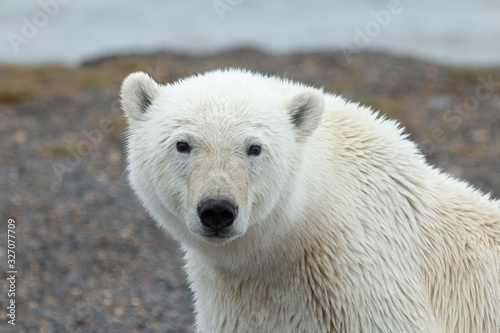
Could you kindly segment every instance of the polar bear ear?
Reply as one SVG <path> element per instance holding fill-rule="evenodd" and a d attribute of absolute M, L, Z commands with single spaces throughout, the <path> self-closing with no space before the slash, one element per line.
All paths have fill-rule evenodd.
<path fill-rule="evenodd" d="M 301 138 L 304 138 L 311 134 L 317 127 L 321 121 L 321 117 L 325 107 L 324 96 L 320 91 L 310 89 L 297 95 L 291 100 L 288 106 L 289 113 L 291 117 L 291 121 L 296 127 Z"/>
<path fill-rule="evenodd" d="M 160 94 L 161 88 L 150 76 L 142 72 L 138 72 L 128 75 L 123 81 L 120 92 L 121 103 L 127 117 L 131 120 L 139 119 L 141 115 L 145 113 L 154 100 Z"/>

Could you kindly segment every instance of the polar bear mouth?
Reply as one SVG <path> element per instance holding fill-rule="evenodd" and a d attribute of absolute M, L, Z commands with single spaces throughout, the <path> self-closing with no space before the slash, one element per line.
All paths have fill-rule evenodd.
<path fill-rule="evenodd" d="M 207 238 L 222 238 L 220 239 L 227 238 L 231 238 L 236 236 L 236 235 L 230 226 L 222 229 L 208 227 L 204 227 L 201 232 L 201 235 Z"/>

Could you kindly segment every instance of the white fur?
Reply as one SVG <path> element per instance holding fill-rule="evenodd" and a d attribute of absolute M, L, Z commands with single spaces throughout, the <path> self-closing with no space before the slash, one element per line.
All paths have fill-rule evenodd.
<path fill-rule="evenodd" d="M 186 253 L 188 275 L 195 298 L 197 328 L 201 332 L 500 332 L 500 207 L 498 202 L 426 164 L 413 143 L 403 135 L 395 122 L 379 117 L 369 109 L 316 89 L 284 80 L 238 70 L 209 72 L 160 87 L 144 74 L 133 74 L 122 85 L 123 106 L 129 118 L 128 167 L 131 185 L 150 214 L 180 242 Z M 232 198 L 239 208 L 229 239 L 206 238 L 195 208 L 206 195 L 222 195 Z M 175 143 L 180 140 L 187 141 L 193 148 L 189 154 L 176 152 Z M 252 144 L 260 145 L 263 152 L 258 156 L 246 156 L 246 148 Z M 144 102 L 143 93 L 153 97 L 150 104 Z"/>

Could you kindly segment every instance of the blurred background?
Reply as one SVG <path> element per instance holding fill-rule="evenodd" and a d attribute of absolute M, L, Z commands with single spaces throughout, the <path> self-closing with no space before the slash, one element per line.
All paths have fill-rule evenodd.
<path fill-rule="evenodd" d="M 182 267 L 182 255 L 177 244 L 148 217 L 127 185 L 124 158 L 125 125 L 117 94 L 123 78 L 130 72 L 144 70 L 160 82 L 172 82 L 185 76 L 222 67 L 241 67 L 270 74 L 284 76 L 335 92 L 398 120 L 432 164 L 469 181 L 483 191 L 500 198 L 500 2 L 496 0 L 354 0 L 350 1 L 320 0 L 196 0 L 190 1 L 4 0 L 0 2 L 0 232 L 0 332 L 193 332 L 192 300 Z M 7 271 L 7 219 L 16 220 L 16 296 L 8 296 Z M 8 324 L 7 303 L 16 299 L 16 326 Z"/>
<path fill-rule="evenodd" d="M 356 44 L 355 37 L 363 34 L 369 38 L 360 38 L 358 47 L 366 51 L 376 51 L 421 58 L 449 65 L 491 66 L 500 63 L 500 2 L 493 0 L 418 0 L 356 0 L 352 1 L 328 0 L 223 0 L 161 1 L 157 0 L 135 1 L 62 0 L 22 1 L 6 0 L 1 3 L 0 25 L 3 37 L 0 41 L 0 62 L 57 62 L 77 64 L 92 57 L 128 52 L 144 52 L 167 50 L 192 54 L 205 54 L 238 47 L 252 47 L 268 52 L 329 51 L 342 50 L 344 46 Z M 27 38 L 17 47 L 12 47 L 14 37 L 8 33 Z"/>

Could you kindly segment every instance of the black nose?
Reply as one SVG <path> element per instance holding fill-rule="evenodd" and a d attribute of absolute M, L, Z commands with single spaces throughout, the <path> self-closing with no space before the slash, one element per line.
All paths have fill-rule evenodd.
<path fill-rule="evenodd" d="M 201 202 L 198 208 L 198 214 L 203 225 L 219 230 L 230 225 L 234 222 L 237 212 L 235 207 L 233 203 L 229 200 L 225 199 L 206 199 Z"/>

